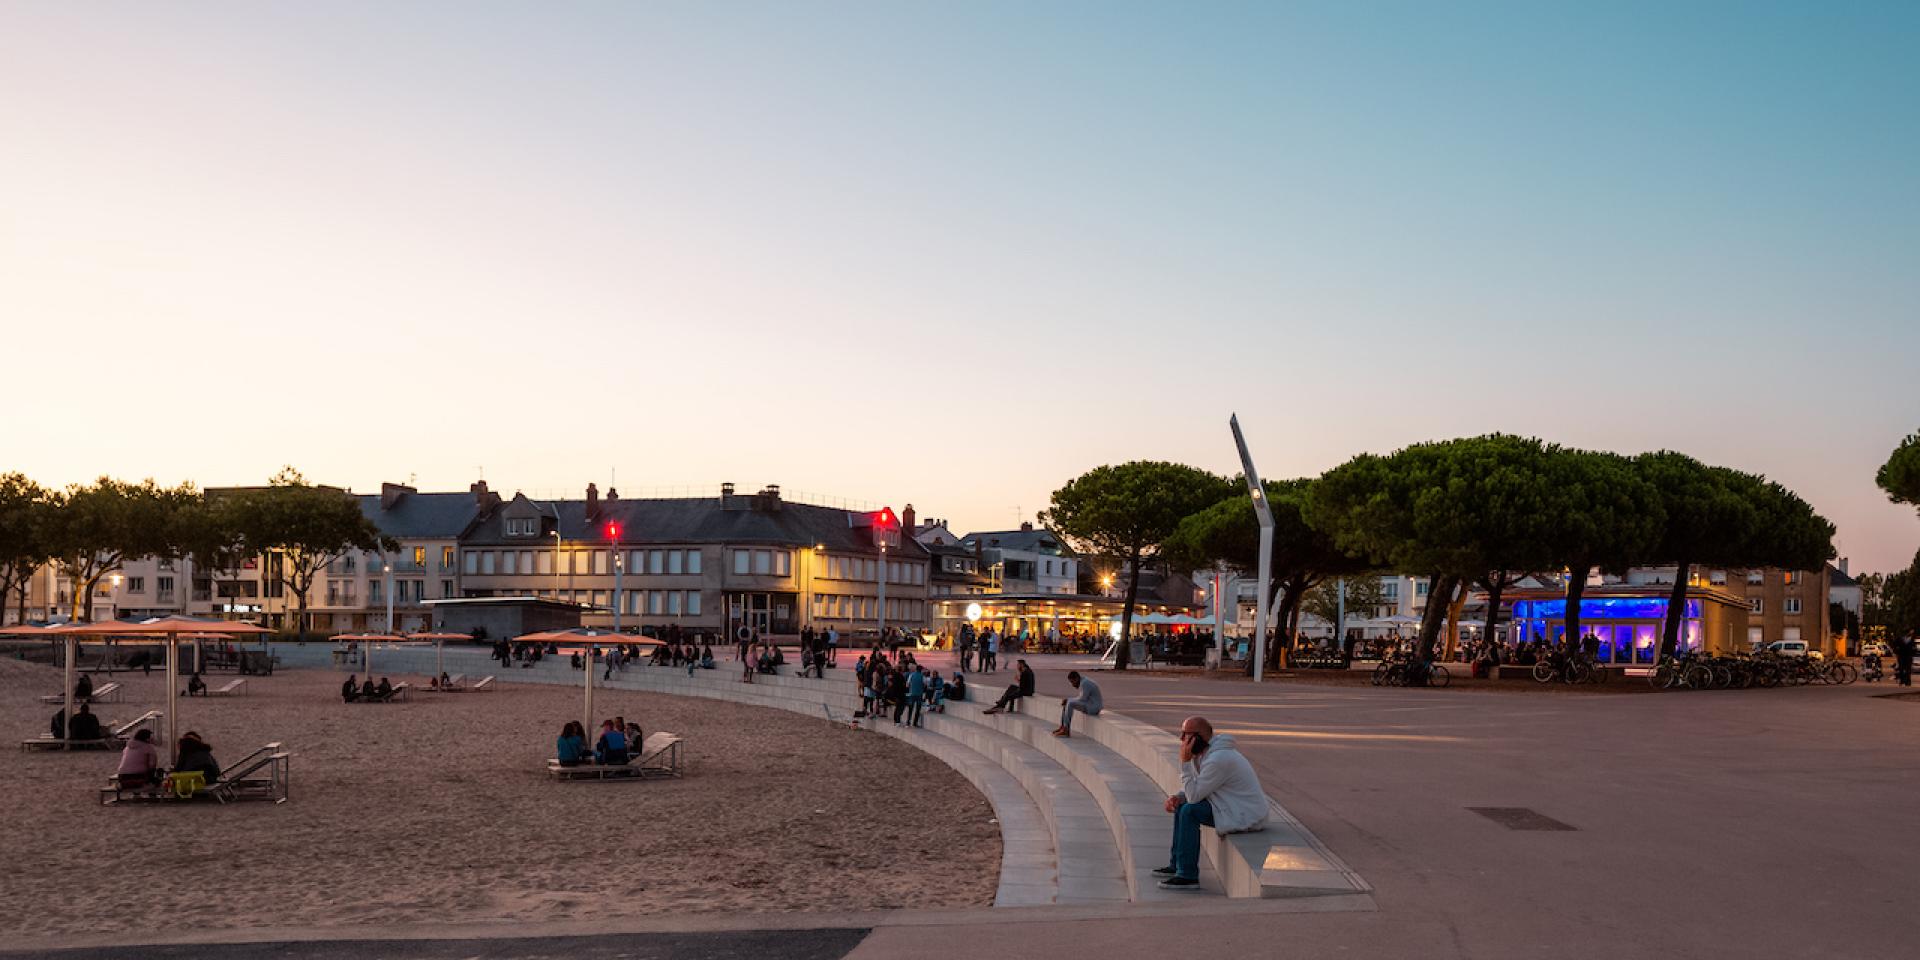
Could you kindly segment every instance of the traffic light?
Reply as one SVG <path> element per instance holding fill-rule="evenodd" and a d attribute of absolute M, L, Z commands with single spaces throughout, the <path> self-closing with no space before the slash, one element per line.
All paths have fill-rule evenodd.
<path fill-rule="evenodd" d="M 610 542 L 618 542 L 621 531 L 620 525 L 616 522 L 610 521 L 605 526 L 606 536 Z"/>
<path fill-rule="evenodd" d="M 883 508 L 868 514 L 876 546 L 897 546 L 899 542 L 900 526 L 898 519 L 891 509 Z"/>

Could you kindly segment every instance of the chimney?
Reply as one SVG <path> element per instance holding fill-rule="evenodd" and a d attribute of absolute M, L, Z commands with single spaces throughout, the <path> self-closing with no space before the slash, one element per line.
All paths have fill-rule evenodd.
<path fill-rule="evenodd" d="M 1033 529 L 1033 524 L 1030 522 L 1022 522 L 1020 529 L 1023 532 L 1031 532 Z"/>
<path fill-rule="evenodd" d="M 764 512 L 778 512 L 781 508 L 782 503 L 780 489 L 777 484 L 768 484 L 752 499 L 752 509 Z"/>
<path fill-rule="evenodd" d="M 585 516 L 590 521 L 597 517 L 600 505 L 599 493 L 595 483 L 590 482 L 586 489 L 586 497 Z"/>
<path fill-rule="evenodd" d="M 405 495 L 418 492 L 411 486 L 383 482 L 381 489 L 381 510 L 391 510 Z"/>
<path fill-rule="evenodd" d="M 911 537 L 916 530 L 916 511 L 912 504 L 908 503 L 901 512 L 901 528 Z"/>
<path fill-rule="evenodd" d="M 489 492 L 488 486 L 484 480 L 480 480 L 470 485 L 469 491 L 474 497 L 477 506 L 485 506 L 488 500 Z"/>
<path fill-rule="evenodd" d="M 618 499 L 617 489 L 610 486 L 609 490 L 607 492 L 606 500 L 610 503 Z"/>
<path fill-rule="evenodd" d="M 1849 559 L 1846 557 L 1839 557 L 1837 565 L 1839 572 L 1845 575 L 1849 575 Z"/>

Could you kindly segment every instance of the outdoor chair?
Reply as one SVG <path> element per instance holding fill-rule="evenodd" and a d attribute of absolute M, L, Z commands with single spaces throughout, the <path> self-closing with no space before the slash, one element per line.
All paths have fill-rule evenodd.
<path fill-rule="evenodd" d="M 470 689 L 474 692 L 492 692 L 495 676 L 489 675 L 476 682 Z"/>
<path fill-rule="evenodd" d="M 207 690 L 207 696 L 231 696 L 244 695 L 246 682 L 246 678 L 237 678 L 216 689 Z"/>
<path fill-rule="evenodd" d="M 77 702 L 93 703 L 112 702 L 119 702 L 122 685 L 119 681 L 111 681 L 94 688 L 89 696 L 85 698 L 75 698 Z M 39 699 L 42 704 L 63 704 L 67 698 L 62 694 L 42 695 Z"/>
<path fill-rule="evenodd" d="M 466 688 L 465 683 L 466 678 L 464 674 L 456 674 L 447 678 L 438 688 L 443 692 L 464 692 Z"/>

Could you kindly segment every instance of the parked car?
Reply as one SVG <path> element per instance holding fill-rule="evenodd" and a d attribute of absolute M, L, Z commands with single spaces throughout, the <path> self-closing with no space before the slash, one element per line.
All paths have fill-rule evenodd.
<path fill-rule="evenodd" d="M 1876 655 L 1884 659 L 1891 659 L 1892 654 L 1888 645 L 1883 641 L 1866 641 L 1858 648 L 1858 656 Z"/>
<path fill-rule="evenodd" d="M 1768 644 L 1766 649 L 1779 656 L 1800 657 L 1807 656 L 1809 651 L 1807 643 L 1802 640 L 1780 640 Z"/>

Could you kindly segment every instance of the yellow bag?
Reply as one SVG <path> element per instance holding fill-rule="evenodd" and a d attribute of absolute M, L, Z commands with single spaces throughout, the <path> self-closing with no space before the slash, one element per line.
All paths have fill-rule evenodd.
<path fill-rule="evenodd" d="M 204 790 L 206 783 L 204 771 L 185 771 L 169 774 L 167 778 L 167 790 L 178 798 L 187 799 Z"/>

